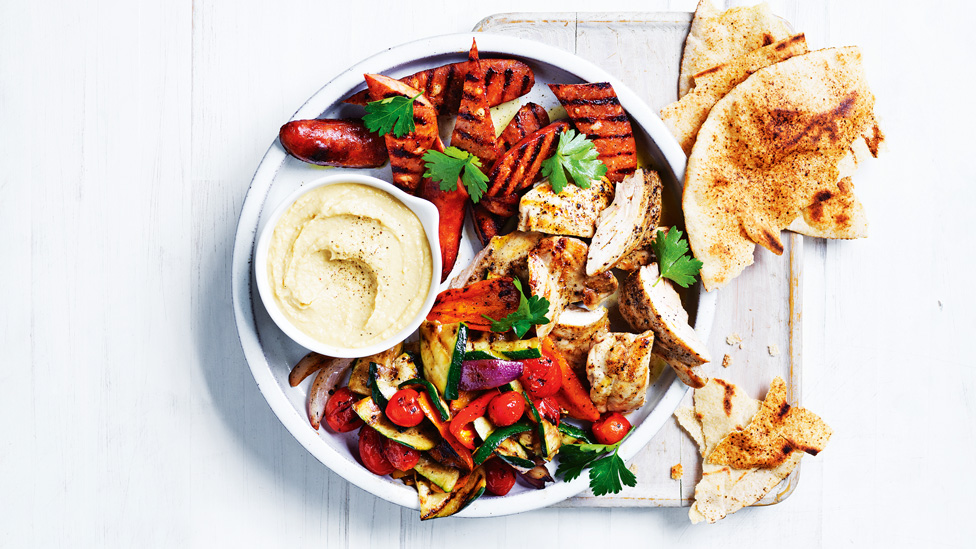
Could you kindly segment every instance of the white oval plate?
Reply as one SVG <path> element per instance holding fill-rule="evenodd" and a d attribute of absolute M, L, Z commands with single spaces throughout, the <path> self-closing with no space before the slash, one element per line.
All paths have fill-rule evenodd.
<path fill-rule="evenodd" d="M 236 320 L 243 350 L 259 389 L 283 425 L 318 460 L 349 481 L 379 497 L 405 507 L 419 509 L 416 490 L 401 483 L 369 472 L 357 461 L 356 434 L 335 435 L 324 428 L 318 433 L 310 427 L 305 409 L 309 380 L 293 389 L 287 379 L 292 366 L 307 352 L 279 330 L 260 301 L 251 269 L 256 237 L 277 205 L 299 187 L 337 169 L 325 169 L 306 164 L 287 155 L 276 138 L 256 170 L 241 213 L 233 257 L 232 288 Z M 658 171 L 673 196 L 679 196 L 686 162 L 682 150 L 654 112 L 629 88 L 598 67 L 571 54 L 551 46 L 512 37 L 480 33 L 465 33 L 428 38 L 395 47 L 359 62 L 324 86 L 297 111 L 291 119 L 362 117 L 363 108 L 344 104 L 341 100 L 364 87 L 363 73 L 380 73 L 397 78 L 450 62 L 466 61 L 472 38 L 476 38 L 482 57 L 514 57 L 530 65 L 535 72 L 536 84 L 531 93 L 518 100 L 521 104 L 531 100 L 547 108 L 559 105 L 545 84 L 610 81 L 631 120 L 642 160 Z M 649 388 L 647 405 L 628 416 L 635 428 L 618 453 L 628 461 L 663 427 L 687 389 L 669 369 Z M 581 492 L 589 486 L 586 473 L 570 483 L 558 481 L 539 491 L 517 484 L 507 497 L 483 496 L 457 515 L 463 518 L 506 515 L 548 506 Z M 715 299 L 699 289 L 697 311 L 690 311 L 701 336 L 706 339 L 714 316 Z M 468 219 L 455 271 L 465 267 L 480 246 Z M 391 180 L 388 165 L 377 169 L 347 170 Z"/>

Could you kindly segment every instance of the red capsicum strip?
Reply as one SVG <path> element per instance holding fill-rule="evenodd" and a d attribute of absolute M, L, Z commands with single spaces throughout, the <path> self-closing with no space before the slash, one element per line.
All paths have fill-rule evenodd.
<path fill-rule="evenodd" d="M 555 348 L 549 337 L 542 339 L 542 353 L 556 362 L 561 372 L 562 382 L 557 398 L 561 405 L 566 405 L 569 417 L 589 421 L 596 421 L 601 417 L 599 413 L 582 384 L 565 359 Z"/>
<path fill-rule="evenodd" d="M 458 456 L 461 461 L 466 465 L 468 470 L 473 469 L 474 465 L 472 455 L 470 450 L 459 442 L 451 432 L 449 428 L 450 422 L 446 422 L 442 421 L 439 414 L 428 396 L 424 391 L 418 394 L 418 403 L 426 416 L 431 421 L 438 431 L 443 439 L 448 443 Z"/>
<path fill-rule="evenodd" d="M 471 424 L 476 419 L 485 415 L 489 403 L 498 393 L 495 391 L 490 391 L 482 395 L 470 403 L 455 416 L 450 423 L 450 431 L 460 443 L 470 450 L 475 450 L 475 432 Z"/>

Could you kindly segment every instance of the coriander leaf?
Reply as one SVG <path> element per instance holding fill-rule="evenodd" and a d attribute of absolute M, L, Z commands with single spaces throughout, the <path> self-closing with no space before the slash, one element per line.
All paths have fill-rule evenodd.
<path fill-rule="evenodd" d="M 512 280 L 520 293 L 520 303 L 516 311 L 499 320 L 494 319 L 486 315 L 481 315 L 492 322 L 491 331 L 496 332 L 505 332 L 512 329 L 520 340 L 533 325 L 541 325 L 551 322 L 546 316 L 549 311 L 550 304 L 547 299 L 536 296 L 526 297 L 518 278 Z"/>
<path fill-rule="evenodd" d="M 362 118 L 368 130 L 382 136 L 391 131 L 397 137 L 402 137 L 415 130 L 413 103 L 422 94 L 418 94 L 413 97 L 395 96 L 367 103 L 366 108 L 366 115 Z"/>
<path fill-rule="evenodd" d="M 567 171 L 575 184 L 581 188 L 588 188 L 592 180 L 601 178 L 607 171 L 607 167 L 598 159 L 599 154 L 594 145 L 586 136 L 573 130 L 561 133 L 556 152 L 542 163 L 543 176 L 548 178 L 553 192 L 559 194 L 568 182 L 566 175 Z"/>
<path fill-rule="evenodd" d="M 571 481 L 580 476 L 583 470 L 600 456 L 583 451 L 576 445 L 564 445 L 560 448 L 559 455 L 559 465 L 556 471 L 556 476 L 561 478 L 565 481 Z"/>
<path fill-rule="evenodd" d="M 488 178 L 481 170 L 481 161 L 474 155 L 452 146 L 446 148 L 443 153 L 433 150 L 427 151 L 423 157 L 426 169 L 424 176 L 438 182 L 442 191 L 454 191 L 457 187 L 457 182 L 460 178 L 473 203 L 478 203 L 486 190 Z"/>
<path fill-rule="evenodd" d="M 636 485 L 636 475 L 627 468 L 624 462 L 615 451 L 612 455 L 607 456 L 593 462 L 589 473 L 590 487 L 595 496 L 600 496 L 609 493 L 618 494 L 622 489 L 621 483 L 632 487 Z"/>
<path fill-rule="evenodd" d="M 700 260 L 686 255 L 689 250 L 688 243 L 682 237 L 682 232 L 674 227 L 666 232 L 658 230 L 655 238 L 652 242 L 651 246 L 657 258 L 661 276 L 655 284 L 662 278 L 668 278 L 681 287 L 686 288 L 693 284 L 696 276 L 700 271 L 703 264 Z"/>
<path fill-rule="evenodd" d="M 625 464 L 618 454 L 619 447 L 629 436 L 629 432 L 622 440 L 612 445 L 596 444 L 575 444 L 563 445 L 559 451 L 559 465 L 555 475 L 567 482 L 579 477 L 583 470 L 589 467 L 590 488 L 597 497 L 609 493 L 619 493 L 622 489 L 622 485 L 636 486 L 636 475 L 626 468 Z"/>

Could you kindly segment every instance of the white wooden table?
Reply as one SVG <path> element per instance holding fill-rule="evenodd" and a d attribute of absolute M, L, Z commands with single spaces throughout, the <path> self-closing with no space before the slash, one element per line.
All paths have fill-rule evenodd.
<path fill-rule="evenodd" d="M 0 2 L 0 342 L 0 547 L 300 547 L 430 546 L 492 547 L 505 542 L 529 546 L 577 545 L 582 536 L 658 546 L 748 545 L 967 547 L 976 533 L 970 511 L 976 476 L 968 462 L 976 449 L 976 364 L 970 342 L 976 332 L 972 207 L 976 202 L 974 66 L 976 8 L 964 3 L 775 1 L 771 4 L 816 46 L 861 44 L 888 142 L 886 155 L 858 171 L 855 182 L 872 220 L 872 237 L 858 242 L 806 241 L 803 404 L 823 416 L 836 430 L 826 453 L 804 461 L 802 478 L 793 496 L 778 506 L 745 510 L 712 527 L 690 526 L 684 509 L 554 509 L 490 520 L 446 519 L 427 523 L 346 483 L 312 458 L 286 433 L 259 394 L 243 359 L 232 317 L 228 280 L 232 238 L 250 176 L 281 123 L 311 94 L 347 65 L 384 48 L 428 35 L 465 31 L 488 14 L 509 11 L 690 11 L 695 1 L 497 1 L 479 8 L 465 2 L 377 3 L 236 0 Z"/>

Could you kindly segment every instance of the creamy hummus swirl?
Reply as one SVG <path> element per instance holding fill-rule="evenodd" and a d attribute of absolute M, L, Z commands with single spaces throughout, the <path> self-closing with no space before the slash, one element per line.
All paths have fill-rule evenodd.
<path fill-rule="evenodd" d="M 390 194 L 369 186 L 351 182 L 320 187 L 302 196 L 282 215 L 274 230 L 268 252 L 268 277 L 277 305 L 287 318 L 303 332 L 322 343 L 343 348 L 365 347 L 392 336 L 407 326 L 422 308 L 430 288 L 432 273 L 431 250 L 420 221 L 412 211 Z"/>

